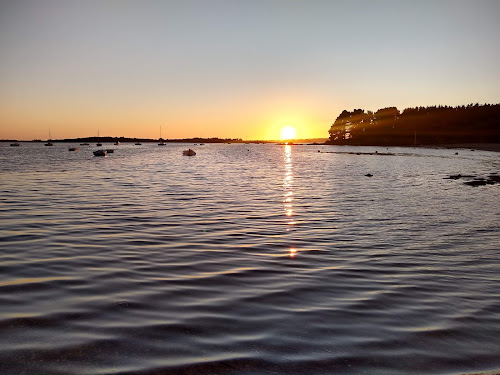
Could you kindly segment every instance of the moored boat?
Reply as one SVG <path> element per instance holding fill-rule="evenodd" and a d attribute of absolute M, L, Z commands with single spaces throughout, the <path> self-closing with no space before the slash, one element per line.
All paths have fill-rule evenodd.
<path fill-rule="evenodd" d="M 106 149 L 107 153 L 113 153 L 114 151 L 114 149 Z"/>
<path fill-rule="evenodd" d="M 69 151 L 79 151 L 79 148 L 71 147 L 70 146 Z"/>
<path fill-rule="evenodd" d="M 160 127 L 160 137 L 159 139 L 160 143 L 158 143 L 158 146 L 165 146 L 166 144 L 163 139 L 162 137 L 161 130 L 161 125 Z"/>
<path fill-rule="evenodd" d="M 14 142 L 9 145 L 12 147 L 18 147 L 21 145 L 17 142 Z"/>
<path fill-rule="evenodd" d="M 46 144 L 44 145 L 47 146 L 53 146 L 53 143 L 51 141 L 51 133 L 49 128 L 49 138 Z"/>
<path fill-rule="evenodd" d="M 93 151 L 95 157 L 96 156 L 106 156 L 107 152 L 108 151 L 104 150 L 100 149 L 100 150 Z"/>
<path fill-rule="evenodd" d="M 184 150 L 183 153 L 184 156 L 195 156 L 196 154 L 196 152 L 194 150 L 190 149 L 186 150 Z"/>
<path fill-rule="evenodd" d="M 100 141 L 99 130 L 98 131 L 98 139 L 96 145 L 97 146 L 99 147 L 103 145 L 102 144 Z"/>

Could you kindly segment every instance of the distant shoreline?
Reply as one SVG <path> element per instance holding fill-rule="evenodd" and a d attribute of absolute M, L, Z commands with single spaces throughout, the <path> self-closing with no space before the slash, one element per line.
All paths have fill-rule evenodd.
<path fill-rule="evenodd" d="M 500 143 L 459 143 L 416 145 L 392 145 L 386 144 L 382 145 L 370 144 L 363 145 L 345 144 L 333 144 L 326 142 L 322 139 L 306 139 L 285 141 L 267 140 L 249 140 L 208 138 L 195 138 L 193 139 L 165 139 L 164 143 L 211 143 L 258 144 L 284 144 L 288 142 L 292 145 L 338 146 L 363 147 L 400 147 L 440 149 L 466 149 L 486 151 L 496 152 L 500 152 Z M 80 142 L 94 143 L 98 141 L 97 138 L 90 138 L 51 140 L 55 143 L 82 143 Z M 131 143 L 135 142 L 154 143 L 159 140 L 147 139 L 118 139 L 122 143 Z M 104 137 L 100 139 L 100 143 L 114 143 L 117 139 L 109 137 Z M 17 141 L 17 142 L 36 143 L 42 143 L 47 141 L 37 140 L 29 141 Z M 16 142 L 15 140 L 0 140 L 1 143 Z"/>
<path fill-rule="evenodd" d="M 500 143 L 463 143 L 461 144 L 452 144 L 430 145 L 426 145 L 418 146 L 416 147 L 429 148 L 437 148 L 442 149 L 442 148 L 465 149 L 469 149 L 485 151 L 500 152 Z"/>
<path fill-rule="evenodd" d="M 418 148 L 441 149 L 466 149 L 497 152 L 500 152 L 500 143 L 473 143 L 441 144 L 417 145 L 369 145 L 371 144 L 362 145 L 336 144 L 325 143 L 325 145 L 330 146 L 339 146 L 362 147 L 399 147 Z"/>
<path fill-rule="evenodd" d="M 197 137 L 193 138 L 177 139 L 160 139 L 138 138 L 112 137 L 107 136 L 105 137 L 91 137 L 67 139 L 52 139 L 51 141 L 55 143 L 80 143 L 84 142 L 89 143 L 94 143 L 98 142 L 105 143 L 113 143 L 117 141 L 121 143 L 132 143 L 136 142 L 155 143 L 163 140 L 166 143 L 236 143 L 267 144 L 291 142 L 292 143 L 310 143 L 323 144 L 329 138 L 314 138 L 298 139 L 286 141 L 280 140 L 245 140 L 238 138 L 219 138 L 215 137 L 209 138 L 201 138 Z M 0 139 L 0 142 L 28 142 L 39 143 L 46 142 L 49 140 L 44 140 L 38 139 L 30 140 Z"/>

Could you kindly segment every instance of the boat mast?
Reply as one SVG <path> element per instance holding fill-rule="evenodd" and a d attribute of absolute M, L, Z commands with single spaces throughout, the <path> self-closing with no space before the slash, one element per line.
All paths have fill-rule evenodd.
<path fill-rule="evenodd" d="M 158 145 L 163 146 L 167 145 L 166 144 L 163 139 L 162 136 L 162 127 L 160 124 L 160 136 Z"/>

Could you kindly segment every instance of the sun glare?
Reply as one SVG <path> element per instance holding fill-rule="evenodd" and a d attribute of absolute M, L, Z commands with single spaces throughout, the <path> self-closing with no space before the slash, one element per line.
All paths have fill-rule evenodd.
<path fill-rule="evenodd" d="M 284 140 L 288 140 L 295 139 L 296 135 L 296 131 L 293 127 L 289 126 L 287 126 L 281 129 L 281 139 Z"/>

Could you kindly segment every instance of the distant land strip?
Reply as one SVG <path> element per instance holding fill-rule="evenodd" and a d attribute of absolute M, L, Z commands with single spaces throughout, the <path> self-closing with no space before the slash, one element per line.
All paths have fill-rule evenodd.
<path fill-rule="evenodd" d="M 152 143 L 160 141 L 176 143 L 251 143 L 256 144 L 292 142 L 293 141 L 267 140 L 244 140 L 240 138 L 201 138 L 197 137 L 193 138 L 175 139 L 167 139 L 159 138 L 161 139 L 139 138 L 117 137 L 108 136 L 102 137 L 92 137 L 61 139 L 51 140 L 52 142 L 65 143 L 94 143 L 98 142 L 105 143 L 113 143 L 117 141 L 121 143 L 143 142 L 145 143 L 150 142 Z M 297 139 L 293 140 L 294 143 L 306 143 L 323 144 L 328 138 L 310 138 L 308 139 Z M 45 142 L 48 140 L 35 139 L 30 141 L 19 141 L 21 142 Z M 19 140 L 14 139 L 2 139 L 0 142 L 15 142 Z"/>

